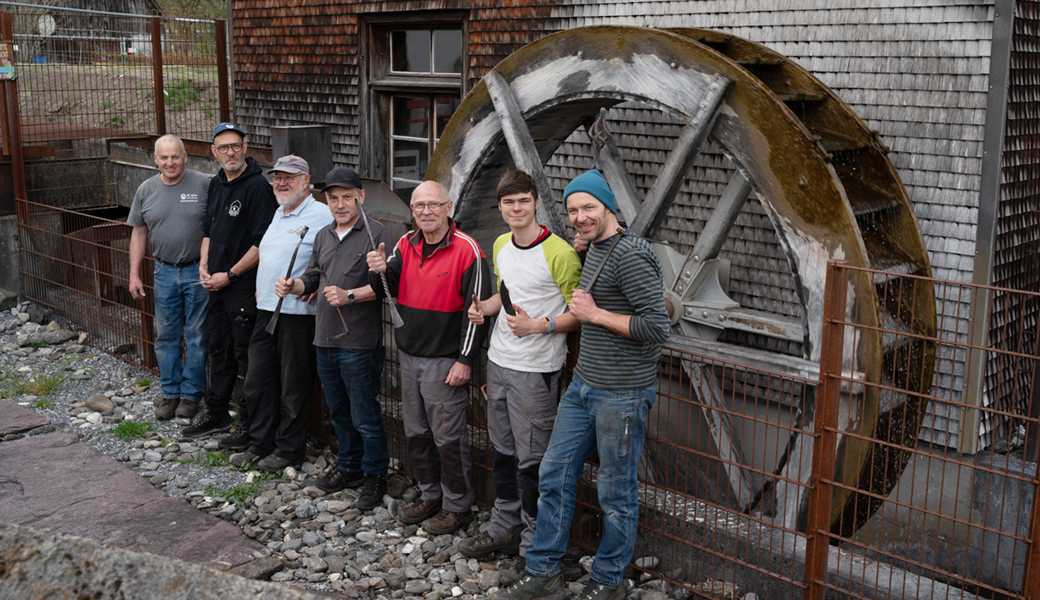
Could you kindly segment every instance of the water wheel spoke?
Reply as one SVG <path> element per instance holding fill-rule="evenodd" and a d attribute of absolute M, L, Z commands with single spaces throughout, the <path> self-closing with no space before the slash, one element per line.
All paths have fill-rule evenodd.
<path fill-rule="evenodd" d="M 484 79 L 496 113 L 500 120 L 503 133 L 512 158 L 517 168 L 530 174 L 536 181 L 541 199 L 537 211 L 538 221 L 547 226 L 554 234 L 565 236 L 566 230 L 562 217 L 554 208 L 557 203 L 537 149 L 514 94 L 505 80 L 499 73 L 492 71 L 485 75 Z"/>
<path fill-rule="evenodd" d="M 728 77 L 721 75 L 714 75 L 696 112 L 684 128 L 677 141 L 675 149 L 662 166 L 658 176 L 642 208 L 629 227 L 635 235 L 650 237 L 670 207 L 682 185 L 696 156 L 712 129 L 717 115 L 732 81 Z"/>
<path fill-rule="evenodd" d="M 642 203 L 618 149 L 615 140 L 607 128 L 605 118 L 606 108 L 600 110 L 598 118 L 588 127 L 587 132 L 593 147 L 596 163 L 615 195 L 620 219 L 624 222 L 631 222 L 640 212 Z"/>

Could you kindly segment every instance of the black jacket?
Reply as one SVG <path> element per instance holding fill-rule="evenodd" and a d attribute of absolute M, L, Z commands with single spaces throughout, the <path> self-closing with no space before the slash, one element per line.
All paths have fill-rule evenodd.
<path fill-rule="evenodd" d="M 225 272 L 232 267 L 254 246 L 258 246 L 272 219 L 277 206 L 272 186 L 263 175 L 263 171 L 254 158 L 248 156 L 243 173 L 229 182 L 223 169 L 211 179 L 208 192 L 209 200 L 206 219 L 203 226 L 204 236 L 209 238 L 209 246 L 207 268 L 211 274 Z M 240 275 L 234 286 L 255 288 L 256 268 Z"/>

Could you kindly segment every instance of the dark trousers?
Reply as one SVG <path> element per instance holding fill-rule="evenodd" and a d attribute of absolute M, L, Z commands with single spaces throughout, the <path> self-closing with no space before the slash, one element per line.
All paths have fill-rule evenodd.
<path fill-rule="evenodd" d="M 273 315 L 271 311 L 259 310 L 249 346 L 249 365 L 244 388 L 244 401 L 249 417 L 250 452 L 262 457 L 272 453 L 294 462 L 301 462 L 305 457 L 310 394 L 316 378 L 316 355 L 313 343 L 315 332 L 315 317 L 308 315 L 280 314 L 273 336 L 265 330 Z"/>
<path fill-rule="evenodd" d="M 251 288 L 237 288 L 233 285 L 219 291 L 210 293 L 209 311 L 210 331 L 210 388 L 206 398 L 207 409 L 214 415 L 227 414 L 235 385 L 240 372 L 244 375 L 247 371 L 249 342 L 256 319 L 256 308 L 255 291 Z M 242 426 L 248 426 L 248 413 L 244 405 L 240 413 Z"/>

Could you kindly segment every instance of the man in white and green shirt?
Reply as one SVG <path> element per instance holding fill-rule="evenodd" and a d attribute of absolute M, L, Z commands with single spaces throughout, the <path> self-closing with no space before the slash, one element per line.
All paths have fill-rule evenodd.
<path fill-rule="evenodd" d="M 572 246 L 537 222 L 535 216 L 539 201 L 536 183 L 529 174 L 513 169 L 504 175 L 497 188 L 498 206 L 510 231 L 497 238 L 493 251 L 495 272 L 499 280 L 499 292 L 484 302 L 475 301 L 467 313 L 471 321 L 480 325 L 486 317 L 498 315 L 489 343 L 487 390 L 488 429 L 494 452 L 493 474 L 496 496 L 488 531 L 463 541 L 460 548 L 464 555 L 476 558 L 498 551 L 524 555 L 534 535 L 538 496 L 538 470 L 555 421 L 566 354 L 566 332 L 578 330 L 579 324 L 567 308 L 581 275 L 581 262 Z"/>

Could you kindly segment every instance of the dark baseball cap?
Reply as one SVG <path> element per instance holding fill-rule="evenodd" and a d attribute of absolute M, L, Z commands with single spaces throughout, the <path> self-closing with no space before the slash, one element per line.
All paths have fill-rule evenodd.
<path fill-rule="evenodd" d="M 213 129 L 212 138 L 215 139 L 217 135 L 226 131 L 232 131 L 240 135 L 244 140 L 245 134 L 236 124 L 228 122 L 221 122 Z"/>
<path fill-rule="evenodd" d="M 336 167 L 327 174 L 322 193 L 333 187 L 342 187 L 350 189 L 364 190 L 361 178 L 353 169 L 346 167 Z"/>

